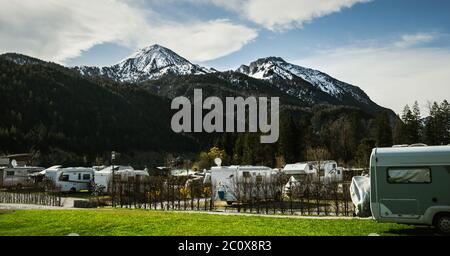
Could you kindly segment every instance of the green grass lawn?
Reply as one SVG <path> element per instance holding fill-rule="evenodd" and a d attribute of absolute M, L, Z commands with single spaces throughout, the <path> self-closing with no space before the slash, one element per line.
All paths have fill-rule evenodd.
<path fill-rule="evenodd" d="M 98 209 L 100 210 L 73 210 L 49 211 L 41 210 L 19 211 L 0 211 L 0 236 L 64 236 L 74 232 L 83 236 L 228 236 L 366 236 L 371 233 L 377 233 L 381 235 L 394 235 L 409 234 L 414 228 L 408 225 L 388 224 L 383 224 L 370 220 L 341 220 L 274 218 L 251 216 L 228 216 L 220 215 L 180 213 L 138 210 Z"/>

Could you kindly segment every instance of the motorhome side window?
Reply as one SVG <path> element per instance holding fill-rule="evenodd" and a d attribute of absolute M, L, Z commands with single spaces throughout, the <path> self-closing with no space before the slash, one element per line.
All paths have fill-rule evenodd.
<path fill-rule="evenodd" d="M 83 174 L 83 180 L 90 180 L 91 177 L 90 174 Z"/>
<path fill-rule="evenodd" d="M 14 176 L 15 174 L 15 172 L 13 171 L 7 171 L 6 174 L 8 176 Z"/>
<path fill-rule="evenodd" d="M 407 167 L 403 168 L 389 168 L 387 178 L 389 183 L 394 184 L 422 184 L 431 183 L 431 172 L 430 168 L 414 168 Z"/>
<path fill-rule="evenodd" d="M 251 177 L 250 172 L 243 172 L 243 177 L 246 178 L 250 178 Z"/>
<path fill-rule="evenodd" d="M 60 181 L 69 181 L 69 175 L 68 174 L 64 174 L 60 176 Z"/>

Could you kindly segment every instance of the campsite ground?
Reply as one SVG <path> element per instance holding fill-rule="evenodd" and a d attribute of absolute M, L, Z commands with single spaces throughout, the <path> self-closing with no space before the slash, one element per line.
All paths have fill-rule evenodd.
<path fill-rule="evenodd" d="M 430 235 L 434 232 L 429 229 L 418 229 L 412 226 L 395 224 L 383 224 L 367 219 L 330 219 L 280 218 L 273 218 L 254 216 L 220 215 L 196 213 L 181 213 L 154 211 L 119 209 L 100 209 L 96 210 L 61 210 L 57 211 L 39 210 L 0 210 L 0 236 L 63 236 L 74 233 L 84 236 L 213 236 L 366 236 L 370 234 L 389 235 L 412 235 L 421 234 Z"/>

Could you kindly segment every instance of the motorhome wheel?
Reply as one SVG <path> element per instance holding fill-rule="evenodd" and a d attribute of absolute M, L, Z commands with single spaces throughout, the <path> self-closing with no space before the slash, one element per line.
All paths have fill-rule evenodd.
<path fill-rule="evenodd" d="M 75 189 L 74 187 L 70 189 L 70 193 L 76 193 L 76 187 Z"/>
<path fill-rule="evenodd" d="M 436 223 L 436 228 L 441 232 L 445 234 L 450 234 L 450 214 L 443 214 L 438 216 L 435 223 Z"/>

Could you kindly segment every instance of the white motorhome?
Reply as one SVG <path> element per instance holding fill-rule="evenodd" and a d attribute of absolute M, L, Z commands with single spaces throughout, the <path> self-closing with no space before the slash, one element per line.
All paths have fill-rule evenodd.
<path fill-rule="evenodd" d="M 51 179 L 56 176 L 55 185 L 58 190 L 62 192 L 69 192 L 73 193 L 92 189 L 90 188 L 93 181 L 95 171 L 91 168 L 86 168 L 78 167 L 76 168 L 55 168 L 50 171 L 45 175 Z"/>
<path fill-rule="evenodd" d="M 30 175 L 37 173 L 45 169 L 40 167 L 36 167 L 28 166 L 31 164 L 32 154 L 18 154 L 14 155 L 4 156 L 0 157 L 0 187 L 7 188 L 15 188 L 20 189 L 27 186 L 32 185 L 32 180 L 30 179 Z"/>
<path fill-rule="evenodd" d="M 238 182 L 246 181 L 251 182 L 255 184 L 259 184 L 265 181 L 269 181 L 273 175 L 277 174 L 277 171 L 271 168 L 262 166 L 218 166 L 216 167 L 212 167 L 210 171 L 210 177 L 208 176 L 213 187 L 215 192 L 215 200 L 225 201 L 229 204 L 231 204 L 237 200 L 237 196 L 238 192 L 236 186 Z M 255 192 L 252 196 L 258 196 Z"/>
<path fill-rule="evenodd" d="M 40 172 L 45 168 L 37 167 L 30 167 L 24 166 L 22 167 L 7 167 L 0 170 L 0 187 L 9 188 L 15 188 L 20 189 L 29 185 L 31 185 L 30 175 Z"/>
<path fill-rule="evenodd" d="M 378 221 L 383 222 L 392 222 L 423 225 L 433 225 L 443 232 L 450 233 L 450 146 L 423 146 L 415 147 L 377 148 L 373 150 L 370 161 L 370 206 L 373 217 Z"/>

